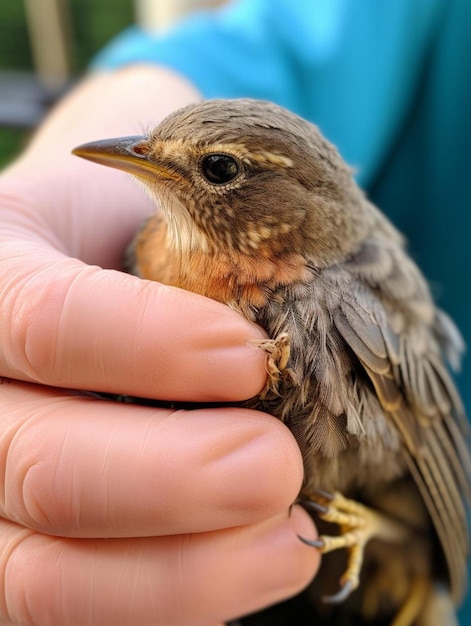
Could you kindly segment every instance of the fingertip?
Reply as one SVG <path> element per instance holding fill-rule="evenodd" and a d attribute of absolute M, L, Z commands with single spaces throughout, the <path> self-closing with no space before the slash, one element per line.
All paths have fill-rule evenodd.
<path fill-rule="evenodd" d="M 263 329 L 226 305 L 196 294 L 184 290 L 151 282 L 148 287 L 163 301 L 159 308 L 159 319 L 161 327 L 179 327 L 173 331 L 175 346 L 174 350 L 168 352 L 167 375 L 173 382 L 178 399 L 211 402 L 240 401 L 248 399 L 259 393 L 265 385 L 267 375 L 265 366 L 266 358 L 264 352 L 254 345 L 254 340 L 266 338 L 266 334 Z M 181 375 L 188 370 L 191 371 L 191 378 Z M 188 324 L 189 316 L 192 323 Z"/>
<path fill-rule="evenodd" d="M 254 457 L 255 445 L 258 452 L 253 462 L 261 469 L 258 475 L 253 475 L 252 480 L 255 480 L 259 488 L 251 491 L 255 494 L 259 494 L 253 505 L 254 509 L 258 503 L 265 517 L 278 513 L 292 505 L 299 493 L 302 485 L 304 474 L 303 462 L 300 449 L 294 437 L 285 424 L 271 415 L 257 411 L 247 410 L 243 413 L 244 419 L 252 417 L 254 423 L 251 443 L 240 449 L 240 454 L 246 454 L 249 459 Z M 251 484 L 247 478 L 246 485 Z"/>
<path fill-rule="evenodd" d="M 317 537 L 317 532 L 308 515 L 298 506 L 293 506 L 289 513 L 285 512 L 251 527 L 248 536 L 251 540 L 247 545 L 247 551 L 239 541 L 237 545 L 237 553 L 232 555 L 233 571 L 237 572 L 237 567 L 244 568 L 245 575 L 243 587 L 239 588 L 239 602 L 233 615 L 247 615 L 276 604 L 298 594 L 310 584 L 317 572 L 320 564 L 320 556 L 318 551 L 303 544 L 298 537 L 298 533 L 302 533 L 310 538 Z"/>
<path fill-rule="evenodd" d="M 310 584 L 317 573 L 321 562 L 321 556 L 320 551 L 307 545 L 298 538 L 303 537 L 310 539 L 314 539 L 318 537 L 318 533 L 313 521 L 305 510 L 300 505 L 294 505 L 290 510 L 288 522 L 291 533 L 291 557 L 287 565 L 286 574 L 280 596 L 283 599 L 291 597 L 301 592 Z"/>
<path fill-rule="evenodd" d="M 299 505 L 295 505 L 291 508 L 289 520 L 297 540 L 296 549 L 299 550 L 302 557 L 301 561 L 304 567 L 299 570 L 301 589 L 309 583 L 317 572 L 319 568 L 321 560 L 321 553 L 316 549 L 302 542 L 299 538 L 311 540 L 316 540 L 319 535 L 316 527 L 311 517 L 305 509 Z"/>

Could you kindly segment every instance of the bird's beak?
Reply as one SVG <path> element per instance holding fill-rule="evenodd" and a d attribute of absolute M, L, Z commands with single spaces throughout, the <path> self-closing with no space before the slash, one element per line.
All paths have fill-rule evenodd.
<path fill-rule="evenodd" d="M 152 159 L 148 138 L 144 136 L 129 136 L 119 138 L 100 140 L 83 144 L 73 149 L 73 154 L 97 163 L 122 170 L 138 177 L 153 181 L 159 178 L 176 178 L 175 173 Z"/>

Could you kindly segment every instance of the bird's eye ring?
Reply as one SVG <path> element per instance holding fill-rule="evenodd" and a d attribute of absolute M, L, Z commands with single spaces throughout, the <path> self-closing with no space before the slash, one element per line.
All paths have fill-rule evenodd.
<path fill-rule="evenodd" d="M 201 166 L 202 172 L 204 176 L 210 183 L 220 185 L 228 183 L 238 175 L 239 171 L 239 165 L 237 161 L 234 157 L 224 154 L 218 154 L 216 153 L 207 155 L 202 159 Z"/>

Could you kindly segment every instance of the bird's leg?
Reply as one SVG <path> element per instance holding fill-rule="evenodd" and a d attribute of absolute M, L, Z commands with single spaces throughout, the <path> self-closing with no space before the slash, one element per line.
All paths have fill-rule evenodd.
<path fill-rule="evenodd" d="M 412 584 L 410 592 L 405 602 L 391 624 L 391 626 L 410 626 L 415 623 L 424 605 L 426 597 L 430 589 L 430 581 L 429 581 L 422 577 L 417 577 Z M 446 622 L 448 626 L 452 626 L 452 622 Z"/>
<path fill-rule="evenodd" d="M 295 384 L 294 373 L 287 367 L 290 355 L 290 341 L 288 333 L 280 333 L 276 338 L 264 340 L 255 340 L 251 343 L 265 352 L 267 356 L 266 361 L 266 367 L 268 378 L 264 389 L 260 394 L 262 398 L 266 395 L 269 390 L 277 394 L 278 383 L 283 379 L 289 379 Z"/>
<path fill-rule="evenodd" d="M 341 589 L 335 594 L 324 598 L 324 602 L 339 603 L 345 600 L 359 585 L 360 573 L 363 562 L 365 546 L 371 538 L 381 539 L 389 542 L 400 543 L 410 536 L 410 530 L 404 525 L 353 500 L 348 499 L 338 492 L 332 493 L 317 491 L 305 495 L 300 502 L 308 509 L 314 510 L 322 520 L 339 525 L 340 532 L 338 536 L 321 535 L 318 540 L 307 540 L 301 537 L 302 541 L 319 549 L 324 554 L 342 548 L 346 548 L 349 554 L 347 567 L 340 580 Z"/>

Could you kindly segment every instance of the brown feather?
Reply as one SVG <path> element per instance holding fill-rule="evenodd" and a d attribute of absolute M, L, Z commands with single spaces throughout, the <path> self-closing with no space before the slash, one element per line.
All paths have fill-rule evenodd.
<path fill-rule="evenodd" d="M 335 148 L 324 139 L 316 127 L 272 103 L 247 100 L 202 102 L 173 113 L 146 138 L 125 139 L 105 144 L 85 145 L 77 154 L 135 173 L 142 169 L 143 183 L 162 210 L 149 220 L 134 243 L 134 268 L 140 276 L 190 290 L 226 303 L 262 326 L 273 339 L 285 332 L 290 338 L 289 376 L 282 377 L 277 387 L 245 404 L 274 414 L 292 430 L 302 450 L 305 468 L 305 489 L 338 490 L 409 524 L 416 538 L 398 548 L 372 541 L 367 550 L 367 563 L 359 593 L 336 612 L 335 623 L 340 625 L 342 612 L 358 624 L 390 619 L 403 606 L 408 611 L 408 591 L 425 577 L 415 626 L 423 626 L 434 607 L 449 615 L 452 610 L 450 591 L 456 603 L 465 589 L 468 542 L 466 507 L 470 500 L 471 462 L 465 439 L 465 416 L 461 401 L 444 363 L 446 357 L 454 368 L 458 366 L 463 343 L 452 321 L 435 307 L 424 277 L 406 253 L 403 237 L 361 192 Z M 205 170 L 206 157 L 231 161 L 230 177 L 219 182 Z M 331 561 L 323 560 L 328 575 Z M 440 566 L 443 555 L 448 573 Z"/>

